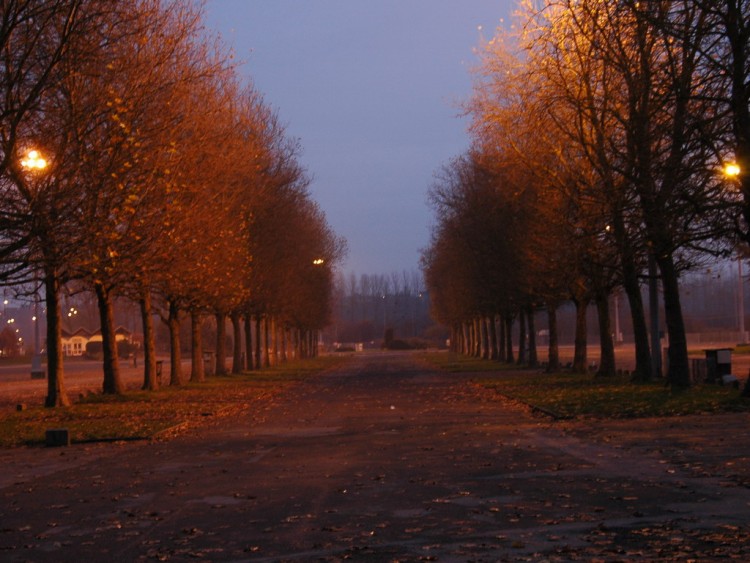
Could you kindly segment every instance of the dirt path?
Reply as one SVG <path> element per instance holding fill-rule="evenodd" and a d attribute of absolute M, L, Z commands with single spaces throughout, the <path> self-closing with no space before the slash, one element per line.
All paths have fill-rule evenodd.
<path fill-rule="evenodd" d="M 723 556 L 750 558 L 750 492 L 732 462 L 747 459 L 748 444 L 699 441 L 701 416 L 672 421 L 588 422 L 553 424 L 472 386 L 469 376 L 437 373 L 407 354 L 360 355 L 336 371 L 307 380 L 264 410 L 168 442 L 0 452 L 3 477 L 0 484 L 0 558 L 4 561 L 200 560 L 221 561 L 527 561 L 709 560 Z M 723 421 L 747 428 L 748 417 L 736 415 Z"/>

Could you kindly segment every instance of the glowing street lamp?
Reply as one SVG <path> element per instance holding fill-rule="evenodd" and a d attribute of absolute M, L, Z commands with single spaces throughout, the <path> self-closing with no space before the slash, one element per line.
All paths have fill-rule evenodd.
<path fill-rule="evenodd" d="M 34 352 L 32 356 L 31 375 L 32 379 L 40 379 L 45 377 L 45 373 L 42 367 L 41 355 L 39 351 L 39 343 L 40 341 L 38 316 L 39 318 L 39 298 L 38 291 L 35 295 L 34 321 Z M 26 170 L 33 172 L 38 172 L 44 170 L 48 164 L 46 160 L 38 150 L 32 149 L 27 152 L 26 158 L 20 161 L 21 166 Z"/>
<path fill-rule="evenodd" d="M 27 157 L 21 161 L 21 166 L 28 170 L 42 170 L 47 167 L 47 161 L 42 157 L 40 152 L 36 150 L 31 150 L 27 152 Z"/>
<path fill-rule="evenodd" d="M 724 174 L 728 177 L 735 178 L 740 175 L 741 171 L 740 166 L 736 163 L 732 162 L 725 165 L 724 170 Z"/>
<path fill-rule="evenodd" d="M 737 313 L 738 317 L 738 322 L 741 342 L 745 343 L 747 339 L 745 329 L 744 308 L 744 288 L 742 268 L 742 256 L 738 255 L 737 259 L 738 271 L 738 309 Z M 740 175 L 742 170 L 736 162 L 729 162 L 724 166 L 723 171 L 724 176 L 731 179 L 737 179 Z"/>

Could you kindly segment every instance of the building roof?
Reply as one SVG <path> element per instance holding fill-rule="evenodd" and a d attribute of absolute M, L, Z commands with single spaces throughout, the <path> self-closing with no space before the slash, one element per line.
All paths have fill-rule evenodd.
<path fill-rule="evenodd" d="M 94 336 L 101 336 L 101 329 L 91 331 L 82 327 L 80 327 L 74 331 L 70 331 L 63 328 L 61 334 L 63 338 L 70 338 L 78 336 L 89 339 Z M 122 326 L 118 326 L 115 330 L 115 335 L 131 336 L 131 331 Z"/>

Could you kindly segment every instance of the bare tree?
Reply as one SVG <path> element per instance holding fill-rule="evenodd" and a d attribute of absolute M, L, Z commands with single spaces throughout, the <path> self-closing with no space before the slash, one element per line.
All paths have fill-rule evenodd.
<path fill-rule="evenodd" d="M 706 21 L 691 2 L 635 3 L 561 2 L 549 2 L 536 14 L 544 18 L 530 47 L 535 65 L 555 79 L 560 92 L 552 109 L 569 107 L 561 113 L 558 122 L 566 126 L 601 178 L 602 201 L 612 200 L 609 217 L 624 257 L 632 261 L 630 249 L 637 245 L 658 263 L 664 290 L 665 309 L 670 342 L 669 380 L 675 386 L 689 385 L 686 344 L 679 295 L 679 272 L 694 260 L 694 251 L 722 252 L 729 198 L 721 192 L 715 173 L 715 157 L 708 142 L 720 122 L 714 97 L 706 96 L 704 76 L 700 73 L 696 38 L 707 32 Z M 623 264 L 623 271 L 632 273 L 632 262 Z M 666 28 L 683 31 L 679 34 L 664 32 Z"/>
<path fill-rule="evenodd" d="M 92 0 L 24 1 L 3 1 L 0 28 L 0 41 L 2 102 L 0 109 L 0 190 L 2 196 L 0 230 L 0 282 L 17 285 L 42 276 L 45 293 L 47 316 L 48 389 L 45 404 L 50 407 L 70 404 L 65 392 L 60 334 L 59 290 L 69 273 L 70 251 L 75 249 L 75 239 L 70 239 L 71 225 L 69 212 L 75 210 L 76 202 L 67 195 L 69 173 L 76 170 L 77 164 L 58 154 L 51 154 L 46 143 L 54 144 L 62 136 L 46 120 L 46 113 L 61 102 L 56 89 L 63 76 L 65 62 L 88 56 L 86 39 L 94 30 L 100 11 L 106 9 L 106 4 Z M 31 149 L 41 152 L 48 165 L 42 173 L 32 176 L 25 172 L 21 161 Z"/>

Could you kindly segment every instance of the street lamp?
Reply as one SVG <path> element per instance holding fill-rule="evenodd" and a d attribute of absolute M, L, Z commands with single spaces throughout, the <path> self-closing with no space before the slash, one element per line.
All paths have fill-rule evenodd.
<path fill-rule="evenodd" d="M 738 325 L 741 343 L 745 343 L 747 339 L 746 337 L 744 311 L 744 288 L 742 266 L 743 257 L 739 252 L 737 258 L 738 274 L 738 296 L 737 305 Z M 739 165 L 735 162 L 730 162 L 725 165 L 723 171 L 725 177 L 735 180 L 738 178 L 742 171 Z"/>
<path fill-rule="evenodd" d="M 41 355 L 39 349 L 39 345 L 40 337 L 39 333 L 40 329 L 39 314 L 39 301 L 38 288 L 35 288 L 34 319 L 34 352 L 32 356 L 31 371 L 31 379 L 45 379 L 45 373 L 42 367 Z M 21 160 L 20 164 L 26 170 L 30 172 L 38 172 L 45 169 L 48 163 L 38 150 L 33 149 L 28 151 L 25 159 Z"/>
<path fill-rule="evenodd" d="M 383 324 L 384 336 L 387 329 L 387 306 L 386 295 L 384 294 L 382 295 L 383 303 Z"/>
<path fill-rule="evenodd" d="M 658 275 L 657 264 L 655 258 L 653 244 L 649 242 L 647 261 L 648 268 L 649 306 L 651 334 L 651 358 L 652 376 L 657 378 L 662 376 L 661 338 L 659 328 L 659 305 L 658 282 Z"/>
<path fill-rule="evenodd" d="M 613 296 L 614 305 L 613 305 L 615 320 L 615 333 L 614 338 L 615 344 L 619 344 L 623 341 L 621 332 L 620 328 L 619 307 L 618 293 L 616 291 Z M 606 224 L 604 228 L 606 235 L 611 235 L 614 227 L 610 224 Z"/>
<path fill-rule="evenodd" d="M 21 166 L 25 169 L 30 171 L 41 170 L 47 167 L 47 161 L 42 156 L 40 152 L 36 150 L 29 150 L 25 159 L 21 160 Z"/>
<path fill-rule="evenodd" d="M 731 162 L 733 163 L 727 163 L 724 168 L 724 174 L 728 177 L 735 178 L 740 175 L 741 171 L 740 167 L 737 163 Z"/>

